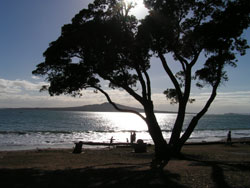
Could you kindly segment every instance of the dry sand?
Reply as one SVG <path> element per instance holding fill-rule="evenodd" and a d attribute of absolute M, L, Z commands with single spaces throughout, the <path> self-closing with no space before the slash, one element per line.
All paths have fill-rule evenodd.
<path fill-rule="evenodd" d="M 145 188 L 150 187 L 197 187 L 201 188 L 208 187 L 238 187 L 250 187 L 250 144 L 245 144 L 236 143 L 231 146 L 223 144 L 197 145 L 185 145 L 182 151 L 183 155 L 183 159 L 172 159 L 165 168 L 163 174 L 152 171 L 149 166 L 153 156 L 153 147 L 149 147 L 147 153 L 134 153 L 131 148 L 118 148 L 94 150 L 86 150 L 81 154 L 72 154 L 72 150 L 66 149 L 48 149 L 24 151 L 4 151 L 0 152 L 0 183 L 1 187 L 80 187 L 141 187 Z"/>

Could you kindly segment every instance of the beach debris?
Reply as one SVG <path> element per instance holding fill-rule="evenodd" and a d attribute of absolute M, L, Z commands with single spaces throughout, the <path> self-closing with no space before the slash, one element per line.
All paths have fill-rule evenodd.
<path fill-rule="evenodd" d="M 80 154 L 82 152 L 82 148 L 83 142 L 81 141 L 77 142 L 75 142 L 75 146 L 73 152 L 75 154 Z"/>
<path fill-rule="evenodd" d="M 147 152 L 147 144 L 145 143 L 144 142 L 142 139 L 138 139 L 136 144 L 134 144 L 134 149 L 135 153 L 143 153 Z"/>

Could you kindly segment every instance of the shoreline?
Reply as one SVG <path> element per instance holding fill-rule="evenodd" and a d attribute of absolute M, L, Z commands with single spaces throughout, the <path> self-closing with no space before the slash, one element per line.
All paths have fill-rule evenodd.
<path fill-rule="evenodd" d="M 53 145 L 47 146 L 49 145 L 29 146 L 13 146 L 15 147 L 9 146 L 5 146 L 4 148 L 0 148 L 0 152 L 7 151 L 22 151 L 37 150 L 56 149 L 54 150 L 61 149 L 73 149 L 75 145 L 73 141 L 72 144 Z M 130 147 L 131 145 L 130 143 L 122 142 L 115 142 L 111 144 L 107 142 L 89 142 L 83 141 L 83 149 L 94 149 L 92 150 L 99 149 L 103 149 L 111 147 L 109 146 L 116 147 Z M 191 142 L 187 142 L 183 145 L 209 145 L 226 144 L 226 139 L 222 139 L 218 141 L 211 141 Z M 231 143 L 234 144 L 250 144 L 250 137 L 243 137 L 239 138 L 233 138 Z M 147 143 L 146 142 L 147 146 L 153 146 L 153 144 Z"/>

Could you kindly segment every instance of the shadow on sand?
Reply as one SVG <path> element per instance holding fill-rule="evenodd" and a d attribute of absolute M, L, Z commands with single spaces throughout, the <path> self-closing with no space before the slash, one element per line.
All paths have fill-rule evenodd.
<path fill-rule="evenodd" d="M 180 176 L 166 171 L 162 174 L 158 174 L 150 170 L 139 170 L 132 166 L 129 167 L 105 168 L 106 167 L 97 169 L 93 167 L 89 168 L 77 169 L 73 169 L 50 171 L 44 171 L 33 169 L 0 169 L 1 185 L 5 185 L 2 187 L 62 187 L 78 187 L 76 188 L 85 187 L 126 187 L 135 188 L 142 187 L 144 188 L 149 187 L 175 187 L 184 188 L 185 186 L 180 185 L 178 182 Z"/>
<path fill-rule="evenodd" d="M 195 166 L 207 166 L 212 168 L 211 179 L 214 183 L 214 186 L 219 188 L 223 187 L 224 188 L 232 188 L 232 187 L 229 182 L 226 181 L 225 174 L 223 174 L 227 171 L 236 172 L 234 173 L 241 172 L 249 172 L 250 170 L 250 163 L 248 162 L 237 163 L 233 162 L 223 161 L 206 161 L 202 160 L 199 156 L 191 155 L 187 155 L 182 159 L 184 159 L 188 160 L 192 162 L 190 165 Z"/>

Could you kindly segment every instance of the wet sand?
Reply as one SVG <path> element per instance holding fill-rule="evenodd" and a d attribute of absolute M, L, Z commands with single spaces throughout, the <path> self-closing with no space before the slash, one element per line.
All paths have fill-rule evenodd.
<path fill-rule="evenodd" d="M 1 180 L 0 184 L 4 187 L 118 187 L 189 187 L 250 187 L 250 147 L 249 143 L 241 143 L 235 143 L 231 146 L 222 143 L 193 145 L 185 145 L 182 151 L 183 157 L 180 159 L 172 159 L 164 169 L 164 173 L 161 174 L 150 169 L 150 165 L 153 155 L 153 147 L 148 147 L 148 153 L 134 153 L 131 148 L 122 148 L 86 149 L 80 154 L 72 154 L 73 149 L 40 149 L 24 151 L 0 151 L 0 174 Z"/>

